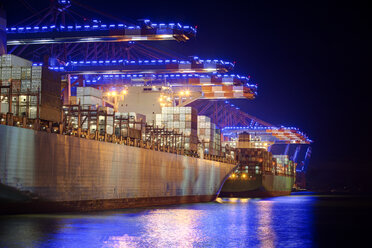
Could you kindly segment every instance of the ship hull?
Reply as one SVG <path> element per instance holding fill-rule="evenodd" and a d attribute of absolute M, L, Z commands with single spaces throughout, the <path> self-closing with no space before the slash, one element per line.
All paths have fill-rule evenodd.
<path fill-rule="evenodd" d="M 43 132 L 39 132 L 27 129 L 0 125 L 0 213 L 18 212 L 86 211 L 174 204 L 211 201 L 216 197 L 227 175 L 235 169 L 235 165 L 190 157 L 147 149 Z"/>
<path fill-rule="evenodd" d="M 222 197 L 247 197 L 251 198 L 258 197 L 268 197 L 288 195 L 290 194 L 295 180 L 293 176 L 275 175 L 269 174 L 264 175 L 256 175 L 251 178 L 247 179 L 243 179 L 241 178 L 237 179 L 229 178 L 224 184 L 221 190 L 220 195 Z"/>

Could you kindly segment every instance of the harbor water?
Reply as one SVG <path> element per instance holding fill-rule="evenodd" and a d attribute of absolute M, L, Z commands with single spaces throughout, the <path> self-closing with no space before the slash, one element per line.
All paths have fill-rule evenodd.
<path fill-rule="evenodd" d="M 216 202 L 159 207 L 83 213 L 73 213 L 26 215 L 10 215 L 0 216 L 0 247 L 59 247 L 161 247 L 359 247 L 369 228 L 364 226 L 371 223 L 368 217 L 372 206 L 372 201 L 370 197 L 362 196 L 337 196 L 308 194 L 304 193 L 287 196 L 260 199 L 238 198 L 218 198 Z"/>

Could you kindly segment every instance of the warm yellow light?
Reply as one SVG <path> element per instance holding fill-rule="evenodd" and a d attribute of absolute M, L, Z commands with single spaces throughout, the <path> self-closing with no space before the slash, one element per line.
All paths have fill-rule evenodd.
<path fill-rule="evenodd" d="M 242 174 L 242 178 L 246 178 L 246 174 Z"/>
<path fill-rule="evenodd" d="M 112 96 L 116 96 L 117 94 L 116 90 L 115 92 L 114 90 L 112 93 Z"/>
<path fill-rule="evenodd" d="M 236 174 L 234 173 L 230 176 L 233 178 L 237 177 L 236 176 Z"/>
<path fill-rule="evenodd" d="M 188 90 L 186 90 L 185 93 L 186 96 L 189 96 L 190 95 L 190 91 Z"/>
<path fill-rule="evenodd" d="M 129 92 L 127 90 L 123 90 L 121 93 L 123 95 L 125 95 Z"/>
<path fill-rule="evenodd" d="M 186 93 L 183 91 L 181 91 L 180 94 L 182 96 Z"/>
<path fill-rule="evenodd" d="M 111 96 L 111 92 L 108 92 L 107 95 L 110 96 Z"/>

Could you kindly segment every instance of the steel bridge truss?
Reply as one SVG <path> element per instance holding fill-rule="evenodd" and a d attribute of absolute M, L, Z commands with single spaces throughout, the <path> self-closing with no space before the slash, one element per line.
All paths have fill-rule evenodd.
<path fill-rule="evenodd" d="M 232 104 L 228 101 L 222 100 L 206 100 L 198 100 L 188 105 L 193 107 L 198 110 L 198 115 L 205 115 L 211 118 L 211 122 L 216 123 L 220 129 L 229 126 L 247 126 L 251 127 L 268 126 L 274 126 L 270 124 L 240 110 L 238 107 Z"/>
<path fill-rule="evenodd" d="M 137 41 L 160 40 L 169 40 L 186 41 L 196 35 L 196 29 L 191 26 L 184 26 L 178 23 L 171 23 L 167 24 L 163 23 L 155 24 L 149 20 L 127 21 L 116 17 L 75 1 L 72 8 L 70 1 L 64 0 L 52 1 L 50 6 L 38 11 L 33 8 L 27 1 L 22 1 L 25 7 L 31 11 L 32 15 L 20 22 L 7 28 L 7 41 L 9 53 L 36 61 L 40 61 L 45 54 L 62 61 L 74 60 L 125 59 L 157 59 L 174 58 L 178 59 L 182 58 L 173 56 L 169 53 L 157 48 L 143 44 L 137 43 Z M 91 17 L 98 15 L 105 18 L 106 23 Z M 79 14 L 80 9 L 84 10 L 85 15 Z"/>

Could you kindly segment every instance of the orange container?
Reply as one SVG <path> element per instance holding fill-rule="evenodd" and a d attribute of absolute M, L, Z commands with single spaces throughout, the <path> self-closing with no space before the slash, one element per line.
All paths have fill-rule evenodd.
<path fill-rule="evenodd" d="M 233 86 L 229 85 L 223 85 L 222 88 L 223 91 L 232 91 L 233 90 Z"/>
<path fill-rule="evenodd" d="M 202 91 L 205 92 L 212 92 L 212 86 L 202 86 Z"/>
<path fill-rule="evenodd" d="M 214 93 L 206 93 L 203 95 L 207 98 L 213 98 L 214 97 Z"/>

